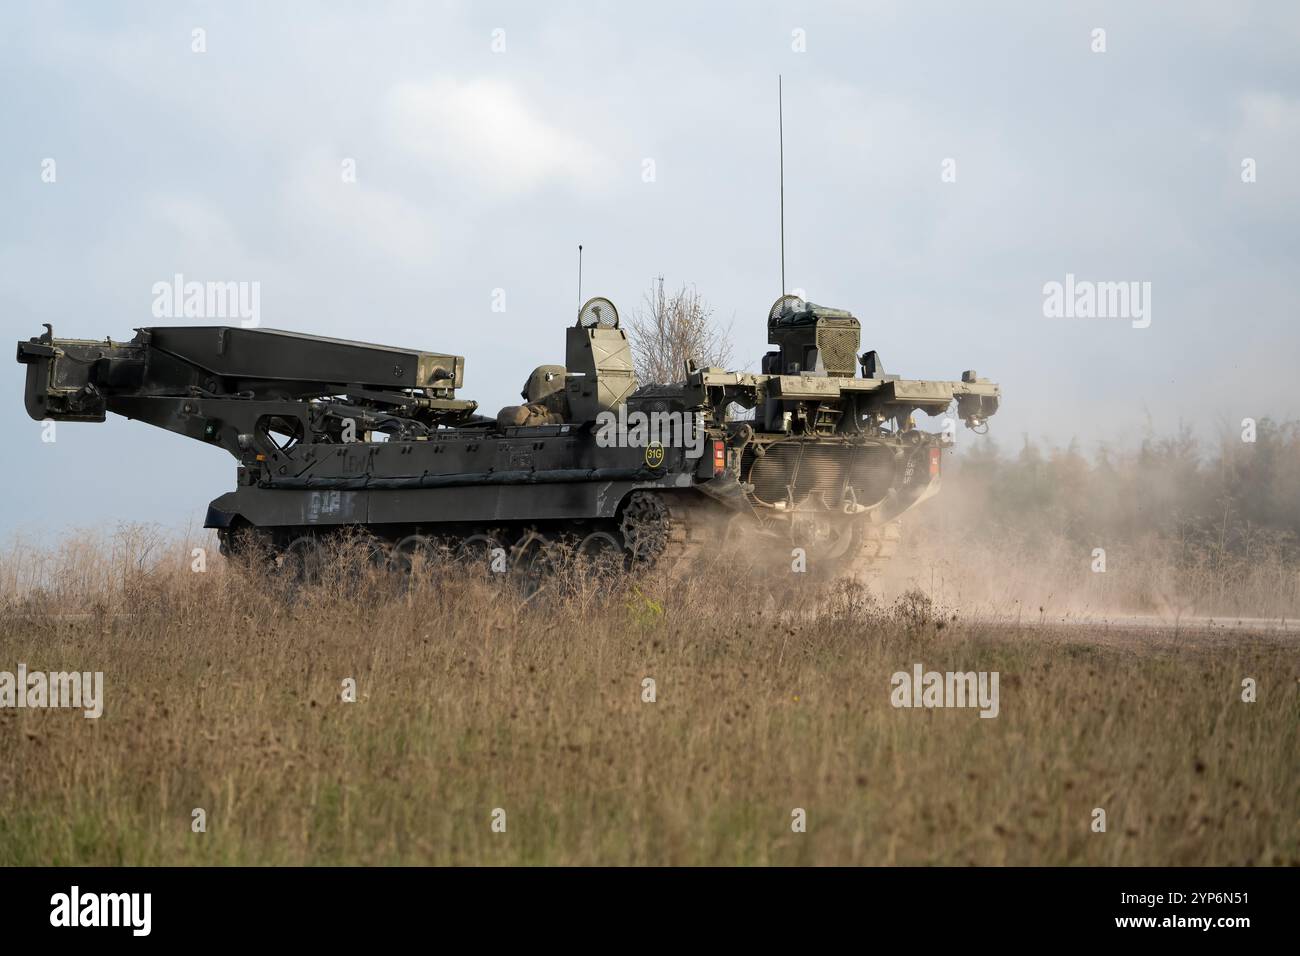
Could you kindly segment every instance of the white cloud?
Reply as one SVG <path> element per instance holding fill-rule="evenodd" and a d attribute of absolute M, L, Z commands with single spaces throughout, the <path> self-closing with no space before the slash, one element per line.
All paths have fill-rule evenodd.
<path fill-rule="evenodd" d="M 401 195 L 376 187 L 369 181 L 366 166 L 360 165 L 355 182 L 343 182 L 341 157 L 319 150 L 304 158 L 288 182 L 284 198 L 284 210 L 287 221 L 311 226 L 328 238 L 332 247 L 348 250 L 356 257 L 374 256 L 414 267 L 427 266 L 437 251 L 436 229 L 428 214 L 422 212 Z"/>
<path fill-rule="evenodd" d="M 147 208 L 155 220 L 169 229 L 171 234 L 166 241 L 174 247 L 178 243 L 184 252 L 196 248 L 215 249 L 220 254 L 243 253 L 236 231 L 229 220 L 217 206 L 203 199 L 189 195 L 152 195 L 147 202 Z"/>
<path fill-rule="evenodd" d="M 468 179 L 487 192 L 505 196 L 526 192 L 554 179 L 586 190 L 605 179 L 610 163 L 597 147 L 541 120 L 510 84 L 494 79 L 459 80 L 441 77 L 424 84 L 404 83 L 390 91 L 388 116 L 397 142 L 420 158 L 433 162 L 446 171 Z"/>
<path fill-rule="evenodd" d="M 1300 197 L 1300 185 L 1294 172 L 1296 155 L 1300 150 L 1300 99 L 1291 98 L 1276 92 L 1252 92 L 1241 97 L 1239 119 L 1234 138 L 1234 154 L 1229 159 L 1236 167 L 1244 157 L 1256 160 L 1259 188 L 1245 196 L 1257 201 L 1262 208 L 1272 207 L 1276 214 L 1276 203 L 1294 204 Z"/>

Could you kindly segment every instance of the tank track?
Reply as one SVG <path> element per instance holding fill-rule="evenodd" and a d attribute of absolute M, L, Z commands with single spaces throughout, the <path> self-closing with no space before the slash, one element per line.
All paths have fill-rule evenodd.
<path fill-rule="evenodd" d="M 901 524 L 899 520 L 882 523 L 863 523 L 857 553 L 850 561 L 846 562 L 849 566 L 846 570 L 856 577 L 869 580 L 873 580 L 881 575 L 897 551 L 901 540 Z"/>
<path fill-rule="evenodd" d="M 526 549 L 520 542 L 537 539 L 547 547 L 570 547 L 594 531 L 605 535 L 626 548 L 631 571 L 667 570 L 675 579 L 700 573 L 715 561 L 732 559 L 727 550 L 737 532 L 736 525 L 745 525 L 745 515 L 720 516 L 715 502 L 687 491 L 639 490 L 632 492 L 615 521 L 565 529 L 554 528 L 541 535 L 527 529 L 485 529 L 509 551 L 512 566 Z M 897 550 L 902 535 L 898 520 L 884 523 L 861 522 L 848 552 L 826 564 L 813 558 L 809 568 L 836 577 L 848 576 L 871 582 L 879 577 Z M 765 538 L 754 541 L 747 551 L 750 556 L 762 550 L 775 569 L 789 561 L 787 552 L 777 538 Z M 271 546 L 270 535 L 247 529 L 265 548 L 272 563 L 287 550 L 289 539 Z M 454 552 L 457 544 L 484 536 L 459 534 L 431 540 Z M 226 531 L 220 534 L 223 554 L 230 556 L 243 551 Z M 394 555 L 399 554 L 396 539 L 378 543 Z M 300 528 L 291 538 L 308 531 Z"/>
<path fill-rule="evenodd" d="M 717 554 L 721 543 L 726 539 L 725 531 L 720 531 L 716 507 L 704 497 L 688 493 L 638 490 L 633 492 L 624 506 L 619 523 L 619 529 L 634 568 L 670 568 L 675 575 L 687 575 L 698 569 L 707 557 Z"/>

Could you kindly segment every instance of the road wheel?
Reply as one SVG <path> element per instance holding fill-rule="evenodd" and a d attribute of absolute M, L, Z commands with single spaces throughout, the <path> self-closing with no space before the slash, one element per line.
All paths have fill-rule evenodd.
<path fill-rule="evenodd" d="M 627 565 L 628 554 L 622 544 L 614 535 L 604 531 L 596 531 L 588 535 L 579 543 L 575 557 L 579 572 L 589 577 L 601 577 L 608 576 L 624 571 Z"/>
<path fill-rule="evenodd" d="M 485 578 L 495 573 L 502 573 L 508 570 L 508 553 L 494 536 L 486 534 L 475 534 L 464 539 L 457 548 L 455 558 L 458 565 L 477 574 L 481 573 Z"/>
<path fill-rule="evenodd" d="M 547 537 L 537 531 L 528 531 L 511 550 L 510 561 L 511 575 L 526 597 L 532 597 L 542 589 L 547 579 L 556 572 L 559 562 L 555 547 Z"/>
<path fill-rule="evenodd" d="M 437 544 L 433 538 L 420 534 L 413 534 L 401 539 L 393 548 L 390 557 L 390 567 L 398 573 L 409 576 L 416 570 L 427 571 L 437 558 Z"/>
<path fill-rule="evenodd" d="M 320 541 L 313 535 L 302 535 L 291 540 L 282 553 L 277 563 L 281 574 L 288 580 L 299 585 L 306 586 L 320 581 L 325 565 L 325 558 Z"/>

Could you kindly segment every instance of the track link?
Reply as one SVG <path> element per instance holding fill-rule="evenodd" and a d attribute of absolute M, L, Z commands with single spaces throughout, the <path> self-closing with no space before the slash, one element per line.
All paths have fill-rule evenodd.
<path fill-rule="evenodd" d="M 675 576 L 687 576 L 700 567 L 711 554 L 716 554 L 726 537 L 725 528 L 720 524 L 717 505 L 692 492 L 666 492 L 639 490 L 633 492 L 623 510 L 619 527 L 635 568 L 669 568 Z"/>
<path fill-rule="evenodd" d="M 882 573 L 897 551 L 901 540 L 901 523 L 897 520 L 884 523 L 863 523 L 861 530 L 857 555 L 847 565 L 846 570 L 859 577 L 876 578 Z"/>

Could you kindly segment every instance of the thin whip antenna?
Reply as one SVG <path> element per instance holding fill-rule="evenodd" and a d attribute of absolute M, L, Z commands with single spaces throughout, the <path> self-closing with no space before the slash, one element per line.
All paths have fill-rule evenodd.
<path fill-rule="evenodd" d="M 780 174 L 779 178 L 780 200 L 780 245 L 781 267 L 781 295 L 784 296 L 786 291 L 785 274 L 784 214 L 784 175 L 783 152 L 783 100 L 782 77 L 778 74 L 778 109 Z"/>
<path fill-rule="evenodd" d="M 578 304 L 580 308 L 582 304 L 582 255 L 583 247 L 580 243 L 578 246 Z"/>

